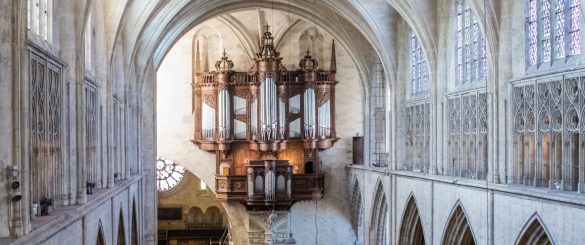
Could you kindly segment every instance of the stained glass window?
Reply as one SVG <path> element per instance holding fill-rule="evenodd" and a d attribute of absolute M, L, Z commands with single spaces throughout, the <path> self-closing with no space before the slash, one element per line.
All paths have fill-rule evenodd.
<path fill-rule="evenodd" d="M 527 26 L 528 30 L 528 34 L 529 56 L 529 62 L 533 65 L 537 63 L 537 48 L 538 44 L 537 31 L 538 26 L 537 21 L 537 0 L 529 0 L 529 14 Z"/>
<path fill-rule="evenodd" d="M 580 30 L 579 26 L 580 16 L 580 5 L 579 0 L 527 0 L 526 36 L 527 38 L 527 61 L 528 65 L 535 65 L 539 63 L 545 63 L 575 55 L 580 54 Z"/>
<path fill-rule="evenodd" d="M 418 95 L 427 93 L 429 91 L 429 87 L 428 70 L 426 58 L 424 55 L 422 48 L 419 41 L 414 32 L 412 32 L 410 42 L 410 62 L 411 70 L 410 68 L 411 82 L 411 95 Z"/>
<path fill-rule="evenodd" d="M 183 178 L 185 174 L 186 170 L 185 168 L 169 160 L 159 158 L 156 163 L 157 171 L 157 190 L 160 192 L 169 190 L 175 187 L 180 183 Z"/>
<path fill-rule="evenodd" d="M 569 27 L 570 32 L 568 34 L 570 42 L 570 53 L 571 55 L 575 55 L 580 53 L 580 29 L 579 25 L 580 19 L 580 0 L 572 0 L 571 5 L 569 10 L 570 16 L 570 29 Z"/>
<path fill-rule="evenodd" d="M 479 24 L 476 18 L 473 14 L 470 7 L 466 4 L 464 0 L 456 0 L 456 75 L 457 85 L 461 85 L 473 83 L 480 81 L 487 75 L 487 55 L 485 45 L 485 40 L 479 26 Z"/>

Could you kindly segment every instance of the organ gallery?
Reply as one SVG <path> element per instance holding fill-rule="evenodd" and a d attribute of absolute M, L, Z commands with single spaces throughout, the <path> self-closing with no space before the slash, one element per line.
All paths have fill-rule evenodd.
<path fill-rule="evenodd" d="M 233 71 L 234 64 L 228 57 L 226 51 L 216 64 L 214 72 L 202 72 L 199 57 L 199 44 L 196 49 L 195 71 L 193 85 L 193 106 L 195 114 L 195 132 L 193 141 L 199 148 L 216 154 L 216 195 L 221 200 L 242 202 L 250 210 L 277 209 L 288 209 L 295 201 L 321 199 L 325 189 L 324 182 L 325 174 L 321 169 L 319 152 L 333 146 L 337 140 L 335 128 L 335 105 L 336 67 L 335 44 L 332 44 L 330 70 L 322 70 L 309 49 L 299 63 L 299 69 L 289 71 L 282 63 L 282 58 L 275 48 L 273 37 L 267 24 L 261 38 L 260 48 L 253 61 L 253 66 L 247 71 Z"/>

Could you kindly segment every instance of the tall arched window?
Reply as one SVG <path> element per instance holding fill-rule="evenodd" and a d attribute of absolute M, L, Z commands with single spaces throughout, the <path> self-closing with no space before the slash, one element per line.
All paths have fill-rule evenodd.
<path fill-rule="evenodd" d="M 53 12 L 53 0 L 28 0 L 27 9 L 28 24 L 28 28 L 32 33 L 41 37 L 46 41 L 50 41 L 52 36 Z"/>
<path fill-rule="evenodd" d="M 446 94 L 447 115 L 445 115 L 448 133 L 447 145 L 448 155 L 439 171 L 446 175 L 459 176 L 474 179 L 487 179 L 488 127 L 488 108 L 486 87 L 487 65 L 486 43 L 475 15 L 466 0 L 456 0 L 455 10 L 456 14 L 456 92 Z"/>
<path fill-rule="evenodd" d="M 422 49 L 421 45 L 415 33 L 411 31 L 410 44 L 410 84 L 411 92 L 410 90 L 412 96 L 427 94 L 430 88 L 429 81 L 427 61 Z"/>
<path fill-rule="evenodd" d="M 487 76 L 487 59 L 485 39 L 484 38 L 476 18 L 465 0 L 457 0 L 456 5 L 456 85 L 461 86 L 474 83 L 485 82 L 484 78 Z"/>
<path fill-rule="evenodd" d="M 527 65 L 531 66 L 539 64 L 553 62 L 557 60 L 580 54 L 580 4 L 579 0 L 527 0 L 526 25 L 526 38 L 527 42 L 526 55 Z"/>
<path fill-rule="evenodd" d="M 84 36 L 85 60 L 85 70 L 86 76 L 91 76 L 94 69 L 93 68 L 94 63 L 93 60 L 94 59 L 93 54 L 93 49 L 95 33 L 94 32 L 92 11 L 90 10 L 88 14 L 86 24 Z"/>
<path fill-rule="evenodd" d="M 426 58 L 420 43 L 415 33 L 411 32 L 409 39 L 410 89 L 411 99 L 405 103 L 403 111 L 404 115 L 405 142 L 404 164 L 398 167 L 402 170 L 406 170 L 429 173 L 430 153 L 429 147 L 430 145 L 430 102 L 428 95 L 430 90 L 429 81 L 429 70 Z"/>

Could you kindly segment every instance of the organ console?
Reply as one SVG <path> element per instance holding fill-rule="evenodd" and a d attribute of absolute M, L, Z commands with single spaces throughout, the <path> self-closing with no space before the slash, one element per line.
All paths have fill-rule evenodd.
<path fill-rule="evenodd" d="M 292 71 L 286 69 L 274 45 L 274 40 L 267 24 L 261 39 L 260 48 L 253 61 L 253 66 L 248 72 L 237 72 L 232 70 L 234 66 L 224 50 L 223 56 L 215 65 L 216 70 L 212 72 L 201 72 L 198 44 L 196 50 L 196 65 L 193 86 L 193 106 L 196 116 L 194 138 L 192 142 L 202 149 L 216 154 L 216 193 L 219 200 L 243 202 L 250 210 L 287 209 L 296 201 L 321 198 L 324 193 L 324 174 L 321 170 L 319 152 L 333 146 L 337 140 L 335 128 L 335 103 L 336 69 L 335 42 L 332 46 L 330 71 L 318 69 L 318 63 L 311 55 L 309 50 L 299 64 L 299 69 Z"/>

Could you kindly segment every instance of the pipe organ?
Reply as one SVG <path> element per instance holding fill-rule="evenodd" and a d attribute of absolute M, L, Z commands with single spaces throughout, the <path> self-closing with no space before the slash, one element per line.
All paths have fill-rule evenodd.
<path fill-rule="evenodd" d="M 287 70 L 274 46 L 274 40 L 267 24 L 261 39 L 260 49 L 253 61 L 253 67 L 247 72 L 233 72 L 234 63 L 227 57 L 225 50 L 222 57 L 215 65 L 216 70 L 212 72 L 202 72 L 199 58 L 196 59 L 193 87 L 193 106 L 196 117 L 193 143 L 202 149 L 216 154 L 216 195 L 221 200 L 243 202 L 249 209 L 258 210 L 273 208 L 288 209 L 295 201 L 321 198 L 324 190 L 324 174 L 321 170 L 319 152 L 333 146 L 337 140 L 335 129 L 335 87 L 337 83 L 335 79 L 336 69 L 335 42 L 332 46 L 331 65 L 329 70 L 318 69 L 318 64 L 309 51 L 299 63 L 299 70 Z M 200 50 L 197 44 L 196 56 L 199 57 Z"/>

